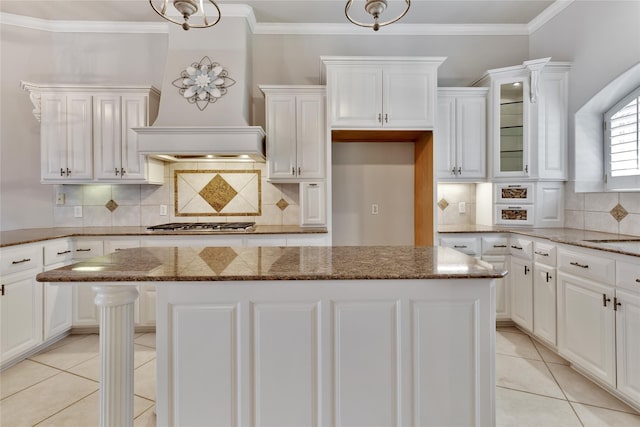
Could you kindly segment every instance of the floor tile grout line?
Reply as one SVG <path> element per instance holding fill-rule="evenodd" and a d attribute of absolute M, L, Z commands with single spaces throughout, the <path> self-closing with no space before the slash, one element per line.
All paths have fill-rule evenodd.
<path fill-rule="evenodd" d="M 571 403 L 573 403 L 581 405 L 588 406 L 601 409 L 620 413 L 633 415 L 636 416 L 640 416 L 640 413 L 636 412 L 630 412 L 618 409 L 614 409 L 602 406 L 591 404 L 581 402 L 572 400 L 567 400 Z M 622 403 L 626 404 L 625 402 L 621 401 Z"/>
<path fill-rule="evenodd" d="M 543 360 L 541 359 L 533 359 L 528 357 L 524 357 L 519 355 L 508 354 L 504 353 L 496 352 L 496 355 L 505 356 L 515 358 L 525 359 L 526 360 L 538 362 L 543 362 Z"/>
<path fill-rule="evenodd" d="M 27 390 L 43 382 L 63 373 L 64 371 L 54 368 L 60 372 L 58 372 L 48 377 L 34 383 L 24 388 L 4 397 L 0 400 L 0 401 L 4 401 L 10 397 Z"/>
<path fill-rule="evenodd" d="M 99 389 L 92 392 L 91 392 L 70 404 L 59 410 L 51 414 L 34 424 L 33 427 L 34 427 L 40 424 L 56 415 L 72 406 L 76 404 L 87 397 L 97 392 L 99 392 Z"/>
<path fill-rule="evenodd" d="M 569 403 L 569 401 L 565 399 L 546 395 L 529 391 L 517 389 L 515 388 L 503 386 L 498 386 L 498 385 L 495 387 L 510 390 L 537 396 L 552 399 Z"/>

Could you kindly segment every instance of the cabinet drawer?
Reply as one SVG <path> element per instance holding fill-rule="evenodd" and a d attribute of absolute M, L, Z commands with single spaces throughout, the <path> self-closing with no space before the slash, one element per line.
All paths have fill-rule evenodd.
<path fill-rule="evenodd" d="M 529 260 L 533 258 L 533 243 L 531 240 L 518 238 L 510 238 L 510 254 L 517 257 Z"/>
<path fill-rule="evenodd" d="M 475 256 L 480 254 L 480 247 L 481 243 L 479 238 L 467 237 L 449 237 L 445 238 L 440 238 L 440 245 L 452 248 L 469 255 Z"/>
<path fill-rule="evenodd" d="M 614 285 L 615 265 L 615 261 L 613 260 L 578 252 L 570 251 L 562 248 L 558 250 L 557 259 L 558 269 L 571 274 L 589 279 L 596 282 Z"/>
<path fill-rule="evenodd" d="M 73 256 L 72 245 L 70 239 L 65 239 L 59 241 L 47 242 L 44 247 L 44 265 L 47 266 L 60 263 L 65 263 L 70 262 Z"/>
<path fill-rule="evenodd" d="M 616 286 L 622 288 L 637 292 L 640 292 L 640 264 L 637 263 L 633 264 L 629 262 L 617 261 L 616 264 Z"/>
<path fill-rule="evenodd" d="M 40 269 L 42 265 L 42 246 L 31 246 L 31 247 L 3 249 L 0 253 L 0 275 L 5 276 L 14 273 L 27 270 L 34 268 Z"/>
<path fill-rule="evenodd" d="M 505 255 L 509 254 L 509 237 L 482 237 L 482 255 Z"/>
<path fill-rule="evenodd" d="M 73 259 L 86 259 L 104 255 L 103 254 L 103 240 L 79 240 L 74 242 Z"/>
<path fill-rule="evenodd" d="M 495 205 L 495 223 L 499 225 L 534 225 L 534 209 L 533 205 Z"/>
<path fill-rule="evenodd" d="M 528 204 L 533 203 L 533 183 L 524 183 L 522 184 L 496 184 L 496 203 L 503 204 Z"/>
<path fill-rule="evenodd" d="M 544 243 L 534 242 L 534 262 L 554 267 L 556 264 L 556 246 L 552 244 L 548 244 Z"/>

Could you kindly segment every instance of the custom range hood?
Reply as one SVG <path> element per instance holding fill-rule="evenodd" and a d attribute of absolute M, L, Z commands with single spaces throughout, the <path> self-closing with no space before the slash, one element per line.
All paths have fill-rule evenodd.
<path fill-rule="evenodd" d="M 265 161 L 264 148 L 265 132 L 260 126 L 249 126 L 251 83 L 251 43 L 249 27 L 246 18 L 241 16 L 224 16 L 220 23 L 211 28 L 184 31 L 181 27 L 172 24 L 169 28 L 167 57 L 157 118 L 152 126 L 131 129 L 137 133 L 139 153 L 167 161 L 185 161 L 223 159 Z M 198 87 L 188 88 L 190 82 L 202 83 L 197 76 L 189 82 L 181 78 L 181 73 L 196 64 L 213 64 L 226 71 L 225 83 L 227 92 L 210 103 L 199 99 L 199 104 L 189 102 L 183 93 Z M 209 75 L 215 80 L 221 77 L 216 73 Z M 182 93 L 177 86 L 183 86 Z"/>

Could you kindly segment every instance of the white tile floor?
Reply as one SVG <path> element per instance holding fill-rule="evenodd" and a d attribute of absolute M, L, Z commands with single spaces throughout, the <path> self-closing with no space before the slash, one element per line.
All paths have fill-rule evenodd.
<path fill-rule="evenodd" d="M 496 413 L 498 426 L 538 427 L 593 426 L 640 427 L 640 414 L 571 369 L 565 361 L 515 328 L 499 328 L 496 341 Z M 0 425 L 10 427 L 29 426 L 94 426 L 98 424 L 98 335 L 71 335 L 40 353 L 0 373 Z M 135 396 L 134 407 L 136 427 L 155 427 L 155 334 L 137 334 L 135 341 Z"/>

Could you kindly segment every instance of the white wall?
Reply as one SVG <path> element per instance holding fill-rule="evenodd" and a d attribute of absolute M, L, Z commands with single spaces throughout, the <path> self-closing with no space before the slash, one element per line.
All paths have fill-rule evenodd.
<path fill-rule="evenodd" d="M 409 142 L 394 142 L 388 143 L 370 142 L 368 143 L 332 143 L 332 203 L 333 228 L 332 235 L 334 245 L 414 245 L 414 144 Z M 378 214 L 372 214 L 372 204 L 378 204 Z"/>

